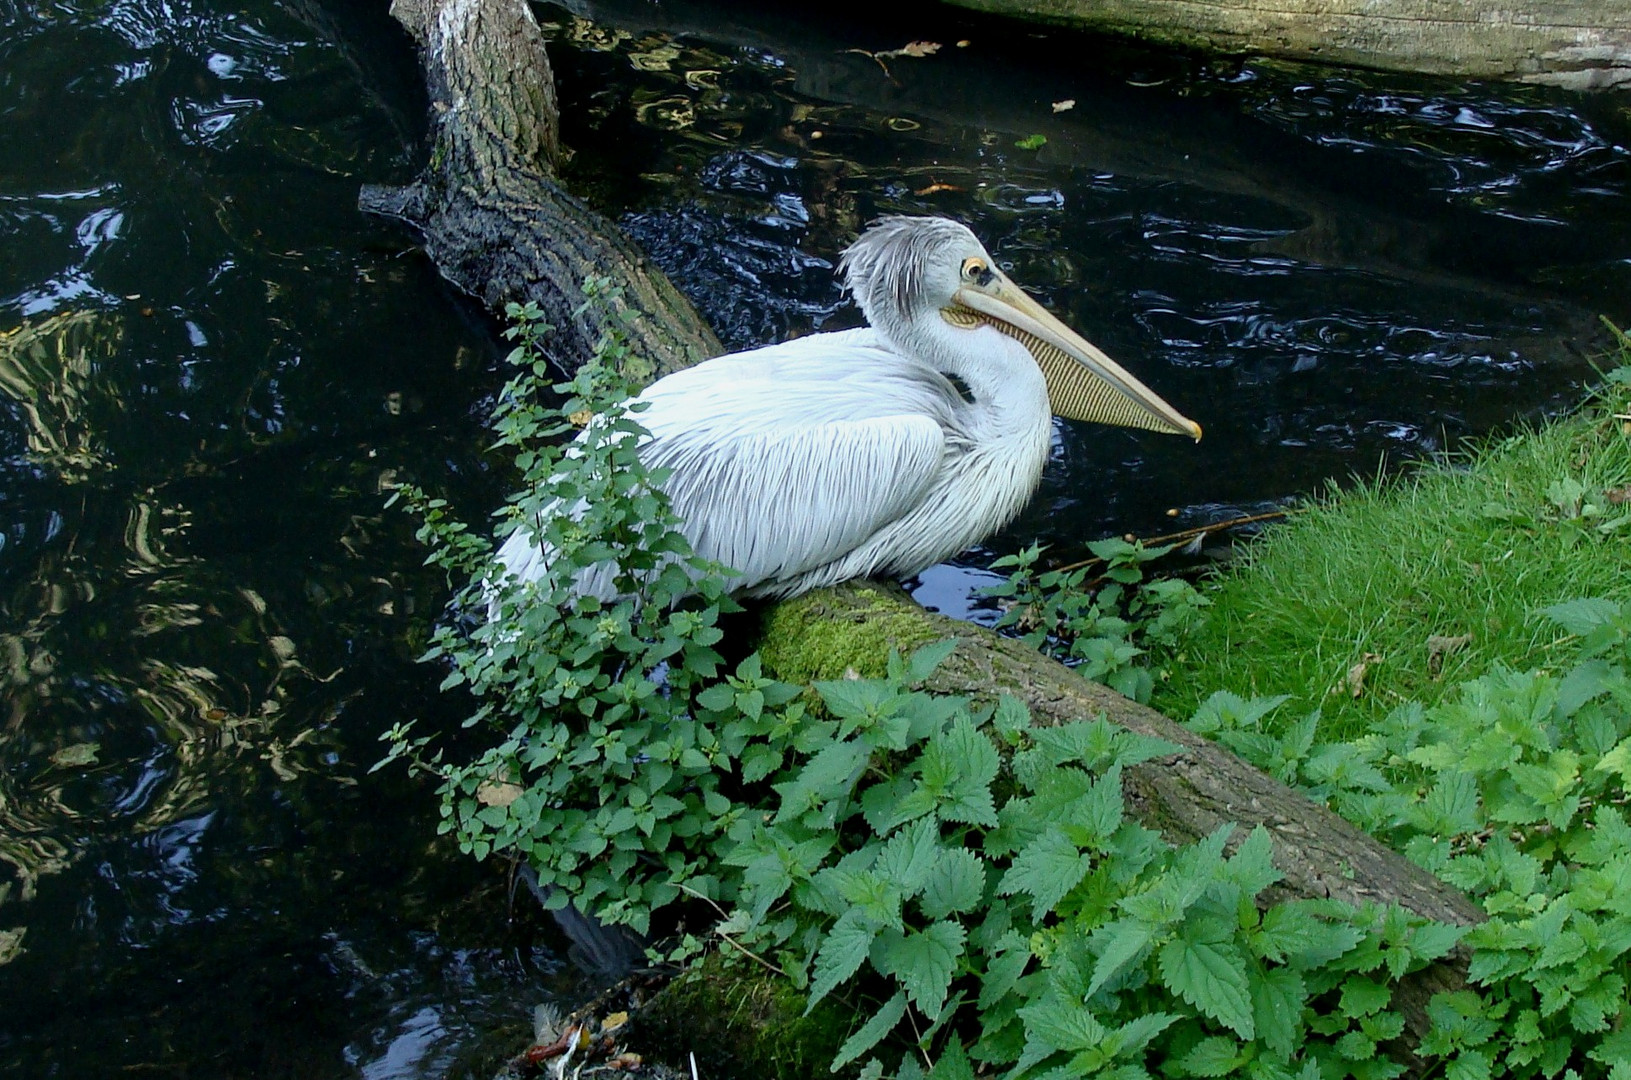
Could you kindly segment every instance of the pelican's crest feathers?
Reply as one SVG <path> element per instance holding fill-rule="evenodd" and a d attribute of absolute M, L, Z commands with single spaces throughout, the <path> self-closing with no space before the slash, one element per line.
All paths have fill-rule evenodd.
<path fill-rule="evenodd" d="M 878 218 L 840 256 L 838 271 L 868 320 L 876 325 L 877 316 L 891 314 L 908 318 L 923 302 L 928 269 L 935 266 L 934 252 L 950 247 L 979 249 L 978 240 L 968 228 L 950 219 L 894 215 Z"/>

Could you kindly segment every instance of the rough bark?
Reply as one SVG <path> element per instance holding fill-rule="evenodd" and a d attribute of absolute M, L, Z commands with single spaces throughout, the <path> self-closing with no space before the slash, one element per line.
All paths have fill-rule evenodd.
<path fill-rule="evenodd" d="M 948 0 L 962 7 L 1233 54 L 1260 54 L 1372 68 L 1547 83 L 1581 90 L 1631 85 L 1631 7 L 1622 0 L 1537 0 L 1521 5 L 1504 0 L 1112 0 Z"/>
<path fill-rule="evenodd" d="M 692 306 L 617 227 L 562 189 L 552 176 L 560 154 L 553 76 L 538 26 L 524 0 L 394 0 L 391 11 L 419 44 L 432 104 L 433 145 L 428 166 L 417 182 L 401 188 L 365 186 L 358 199 L 363 210 L 403 218 L 422 230 L 426 250 L 447 280 L 500 313 L 509 301 L 535 301 L 557 330 L 549 342 L 556 361 L 569 370 L 592 352 L 600 330 L 593 314 L 578 315 L 585 276 L 605 275 L 624 292 L 615 308 L 644 315 L 630 327 L 634 353 L 652 363 L 655 375 L 678 369 L 724 351 Z"/>
<path fill-rule="evenodd" d="M 698 360 L 708 352 L 695 311 L 611 224 L 559 189 L 548 176 L 555 145 L 554 96 L 541 39 L 523 0 L 397 0 L 392 9 L 421 43 L 432 99 L 438 108 L 437 150 L 428 176 L 406 190 L 365 193 L 364 206 L 386 208 L 421 222 L 428 250 L 450 279 L 493 305 L 547 286 L 554 303 L 570 305 L 585 270 L 610 276 L 651 335 L 679 326 L 684 335 L 638 339 L 665 371 Z M 1326 810 L 1155 712 L 1087 681 L 1024 646 L 980 628 L 926 612 L 895 589 L 868 583 L 851 583 L 767 608 L 763 644 L 768 664 L 784 678 L 798 680 L 880 669 L 889 650 L 955 637 L 958 647 L 930 688 L 986 698 L 1004 692 L 1017 694 L 1046 722 L 1104 715 L 1119 725 L 1175 743 L 1178 753 L 1126 772 L 1126 794 L 1132 813 L 1177 844 L 1196 839 L 1226 823 L 1267 828 L 1273 838 L 1282 896 L 1398 903 L 1426 917 L 1467 925 L 1482 916 L 1470 901 Z M 1436 989 L 1459 984 L 1462 959 L 1456 958 L 1412 979 L 1400 1002 L 1413 1033 L 1423 1029 L 1425 999 Z M 568 364 L 587 355 L 581 327 Z"/>

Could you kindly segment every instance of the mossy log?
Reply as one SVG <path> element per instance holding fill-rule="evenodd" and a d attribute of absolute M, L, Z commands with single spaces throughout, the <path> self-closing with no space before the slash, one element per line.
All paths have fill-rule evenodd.
<path fill-rule="evenodd" d="M 1264 55 L 1380 69 L 1546 83 L 1581 90 L 1631 85 L 1631 7 L 1622 0 L 1537 0 L 1519 5 L 1506 0 L 1124 0 L 948 0 L 962 7 L 1217 52 Z"/>
<path fill-rule="evenodd" d="M 391 10 L 418 39 L 438 118 L 433 166 L 419 182 L 392 195 L 380 189 L 363 192 L 365 209 L 393 208 L 414 219 L 425 233 L 427 250 L 449 278 L 492 305 L 529 296 L 567 311 L 585 273 L 593 270 L 623 287 L 625 303 L 643 315 L 636 341 L 664 372 L 719 350 L 693 308 L 612 224 L 557 187 L 550 175 L 556 149 L 555 98 L 542 38 L 523 0 L 396 0 Z M 1399 904 L 1426 917 L 1467 925 L 1482 917 L 1472 902 L 1325 809 L 1159 714 L 1088 681 L 1017 642 L 922 609 L 897 589 L 859 581 L 771 606 L 765 610 L 762 647 L 769 667 L 786 680 L 881 672 L 888 652 L 954 637 L 958 645 L 929 688 L 984 698 L 1007 692 L 1022 698 L 1045 723 L 1098 716 L 1178 745 L 1179 752 L 1124 773 L 1129 811 L 1177 844 L 1200 838 L 1226 823 L 1265 827 L 1273 837 L 1280 895 Z M 736 1056 L 751 1055 L 750 1040 L 772 1060 L 788 1063 L 801 1056 L 785 1048 L 764 1050 L 763 1039 L 777 1045 L 786 1032 L 762 1030 L 786 1010 L 718 1006 L 717 1026 Z M 1411 1032 L 1423 1031 L 1425 999 L 1436 989 L 1460 985 L 1463 956 L 1410 979 L 1399 1002 Z M 590 355 L 593 327 L 578 327 L 556 356 L 568 368 Z M 693 979 L 677 988 L 667 1013 L 682 1016 L 694 999 L 683 996 Z M 743 1000 L 781 1000 L 785 987 L 743 990 Z"/>
<path fill-rule="evenodd" d="M 1355 904 L 1396 904 L 1430 919 L 1464 926 L 1483 921 L 1483 912 L 1473 901 L 1330 811 L 1158 712 L 1086 679 L 1029 647 L 979 626 L 926 611 L 897 588 L 858 580 L 780 603 L 764 612 L 761 652 L 768 672 L 790 682 L 843 678 L 850 671 L 868 678 L 882 675 L 891 648 L 906 654 L 923 645 L 953 639 L 957 647 L 926 684 L 927 689 L 990 702 L 1007 693 L 1026 703 L 1037 721 L 1058 724 L 1101 716 L 1125 729 L 1177 745 L 1179 752 L 1123 770 L 1123 792 L 1129 814 L 1174 844 L 1192 843 L 1233 822 L 1237 844 L 1251 828 L 1262 826 L 1273 839 L 1275 868 L 1284 876 L 1264 899 L 1328 898 Z M 1434 993 L 1464 987 L 1466 955 L 1461 952 L 1404 980 L 1396 997 L 1412 1046 L 1428 1029 L 1425 1007 Z"/>

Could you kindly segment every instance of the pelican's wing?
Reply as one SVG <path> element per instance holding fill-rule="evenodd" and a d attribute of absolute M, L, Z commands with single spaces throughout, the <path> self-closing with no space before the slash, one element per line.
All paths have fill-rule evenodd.
<path fill-rule="evenodd" d="M 935 483 L 947 443 L 938 423 L 921 415 L 834 421 L 788 431 L 752 433 L 707 440 L 688 437 L 652 441 L 643 455 L 650 465 L 674 470 L 665 487 L 696 552 L 739 573 L 739 588 L 787 578 L 821 566 L 857 548 L 879 530 L 920 504 Z"/>
<path fill-rule="evenodd" d="M 653 436 L 641 451 L 647 465 L 672 470 L 665 487 L 697 553 L 739 572 L 738 588 L 784 579 L 823 565 L 857 548 L 883 527 L 922 503 L 939 477 L 949 448 L 943 380 L 931 371 L 918 372 L 871 345 L 869 333 L 820 335 L 710 362 L 660 382 L 642 396 L 651 407 L 636 417 Z"/>

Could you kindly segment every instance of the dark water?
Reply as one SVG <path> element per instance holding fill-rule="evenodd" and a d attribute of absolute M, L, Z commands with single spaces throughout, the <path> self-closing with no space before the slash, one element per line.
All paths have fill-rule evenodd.
<path fill-rule="evenodd" d="M 437 843 L 427 787 L 394 773 L 369 775 L 379 730 L 403 717 L 449 726 L 460 712 L 412 662 L 444 595 L 380 490 L 410 476 L 481 513 L 505 483 L 481 454 L 483 408 L 500 378 L 494 327 L 443 286 L 400 229 L 354 212 L 358 184 L 410 178 L 422 153 L 424 103 L 410 49 L 378 4 L 257 0 L 0 1 L 0 832 L 0 1071 L 21 1076 L 434 1076 L 457 1071 L 480 1034 L 575 985 L 529 912 L 510 920 L 502 880 Z M 578 186 L 626 223 L 736 347 L 854 321 L 830 279 L 835 252 L 878 212 L 942 212 L 969 220 L 1019 281 L 1207 427 L 1205 443 L 1063 426 L 1041 497 L 993 552 L 1041 538 L 1067 554 L 1106 532 L 1148 534 L 1229 515 L 1443 448 L 1571 401 L 1602 338 L 1597 315 L 1631 320 L 1631 102 L 1546 91 L 1201 61 L 909 7 L 889 16 L 847 7 L 800 19 L 738 4 L 591 4 L 597 26 L 546 6 Z M 957 609 L 968 578 L 952 567 L 926 574 L 923 596 Z M 871 58 L 915 39 L 943 44 L 925 57 Z"/>

